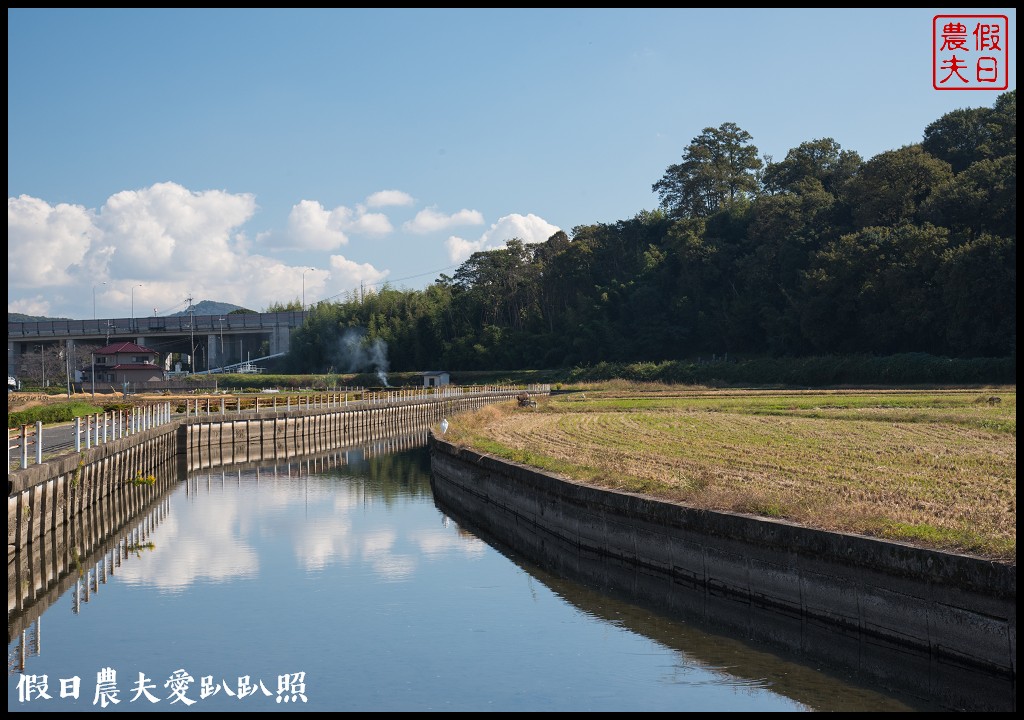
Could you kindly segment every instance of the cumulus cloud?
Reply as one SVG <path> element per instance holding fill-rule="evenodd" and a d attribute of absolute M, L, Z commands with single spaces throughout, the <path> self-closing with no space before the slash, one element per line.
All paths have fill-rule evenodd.
<path fill-rule="evenodd" d="M 450 236 L 445 242 L 450 262 L 460 262 L 466 260 L 475 252 L 501 248 L 510 239 L 517 238 L 528 244 L 544 242 L 561 229 L 534 215 L 511 214 L 501 218 L 476 240 L 469 240 L 456 236 Z"/>
<path fill-rule="evenodd" d="M 289 216 L 287 237 L 284 243 L 293 248 L 313 250 L 335 250 L 349 242 L 348 232 L 382 235 L 392 232 L 393 228 L 387 216 L 379 213 L 369 213 L 361 206 L 354 210 L 343 205 L 330 210 L 324 208 L 318 201 L 303 200 L 292 208 Z"/>
<path fill-rule="evenodd" d="M 222 301 L 261 311 L 273 304 L 294 302 L 304 295 L 307 304 L 383 283 L 392 271 L 355 259 L 355 252 L 338 253 L 340 248 L 351 244 L 349 238 L 394 232 L 388 217 L 367 208 L 412 203 L 412 197 L 398 191 L 385 191 L 369 196 L 366 206 L 326 208 L 315 200 L 304 200 L 292 207 L 286 228 L 247 236 L 244 229 L 259 210 L 254 195 L 220 190 L 193 191 L 171 181 L 111 195 L 98 210 L 70 204 L 53 204 L 25 195 L 8 198 L 8 311 L 50 317 L 92 318 L 94 309 L 98 317 L 163 315 L 186 309 L 188 299 Z M 450 236 L 445 246 L 452 262 L 462 261 L 476 251 L 500 247 L 513 236 L 532 243 L 545 240 L 559 229 L 534 215 L 507 215 L 476 239 Z M 431 209 L 421 211 L 408 225 L 410 233 L 442 230 L 456 225 L 483 224 L 481 213 L 465 209 L 449 216 Z M 292 252 L 283 257 L 277 253 L 297 248 L 324 252 L 319 261 Z"/>
<path fill-rule="evenodd" d="M 368 263 L 358 263 L 350 260 L 341 255 L 331 255 L 330 260 L 332 287 L 337 288 L 339 293 L 350 292 L 359 288 L 363 285 L 372 285 L 382 282 L 390 272 L 386 270 L 380 270 Z"/>
<path fill-rule="evenodd" d="M 174 183 L 160 183 L 144 189 L 119 192 L 109 198 L 99 211 L 66 204 L 53 205 L 27 195 L 8 199 L 9 288 L 24 290 L 9 296 L 8 311 L 33 315 L 92 318 L 94 296 L 98 316 L 112 317 L 144 316 L 184 310 L 190 296 L 193 300 L 214 299 L 261 311 L 274 303 L 300 299 L 304 288 L 307 301 L 327 294 L 329 280 L 337 272 L 340 288 L 358 287 L 361 282 L 378 283 L 388 272 L 338 256 L 331 259 L 332 269 L 312 268 L 253 253 L 241 227 L 253 217 L 257 208 L 254 196 L 215 190 L 195 192 Z M 316 202 L 303 202 L 293 214 L 297 226 L 315 242 L 335 247 L 343 227 L 356 227 L 367 231 L 391 229 L 383 216 L 342 208 L 327 212 Z"/>
<path fill-rule="evenodd" d="M 357 214 L 349 226 L 352 232 L 374 235 L 385 235 L 394 231 L 390 221 L 386 215 L 379 213 L 366 213 L 362 206 L 357 209 Z"/>
<path fill-rule="evenodd" d="M 73 282 L 76 267 L 83 263 L 91 247 L 101 242 L 103 233 L 97 225 L 95 215 L 84 207 L 66 204 L 52 206 L 41 200 L 23 195 L 8 199 L 8 282 L 10 288 L 46 287 L 67 285 Z"/>
<path fill-rule="evenodd" d="M 288 220 L 288 235 L 292 245 L 296 247 L 319 250 L 333 250 L 347 244 L 349 240 L 342 228 L 349 223 L 352 212 L 349 208 L 341 207 L 328 211 L 318 202 L 310 200 L 302 200 L 292 208 Z"/>
<path fill-rule="evenodd" d="M 247 222 L 255 213 L 256 203 L 252 194 L 233 194 L 217 190 L 194 192 L 174 183 L 159 183 L 143 190 L 123 191 L 110 197 L 100 211 L 98 224 L 103 229 L 115 274 L 124 277 L 142 277 L 155 271 L 187 273 L 204 269 L 228 261 L 233 257 L 232 230 Z"/>
<path fill-rule="evenodd" d="M 244 238 L 234 232 L 255 214 L 255 197 L 216 190 L 194 192 L 174 183 L 158 183 L 148 188 L 120 192 L 110 197 L 98 211 L 67 205 L 52 205 L 31 197 L 8 198 L 9 285 L 16 287 L 48 287 L 46 294 L 9 303 L 9 310 L 52 316 L 54 307 L 61 308 L 60 316 L 91 317 L 94 292 L 98 308 L 106 315 L 127 317 L 135 305 L 140 308 L 178 306 L 191 291 L 223 286 L 224 273 L 236 272 L 246 258 Z"/>
<path fill-rule="evenodd" d="M 366 200 L 368 207 L 405 206 L 413 205 L 415 201 L 413 197 L 404 192 L 396 190 L 384 190 L 371 194 Z"/>
<path fill-rule="evenodd" d="M 428 208 L 418 212 L 414 218 L 403 225 L 403 229 L 413 233 L 428 233 L 464 225 L 483 225 L 484 221 L 482 214 L 477 211 L 464 209 L 450 215 L 445 215 L 432 208 Z"/>

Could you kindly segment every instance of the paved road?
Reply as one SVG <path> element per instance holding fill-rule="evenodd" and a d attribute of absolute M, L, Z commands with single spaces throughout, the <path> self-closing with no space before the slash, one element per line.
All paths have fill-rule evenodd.
<path fill-rule="evenodd" d="M 51 457 L 75 451 L 75 426 L 73 422 L 42 426 L 42 454 L 44 458 Z M 21 444 L 20 429 L 9 429 L 9 457 L 20 464 Z M 30 463 L 34 461 L 36 451 L 35 442 L 35 426 L 31 425 L 28 429 L 28 451 Z M 86 448 L 86 439 L 83 434 L 81 441 L 81 448 Z M 171 414 L 172 421 L 182 416 Z M 107 442 L 113 439 L 109 429 Z M 102 427 L 100 431 L 102 443 Z"/>
<path fill-rule="evenodd" d="M 42 427 L 42 441 L 43 457 L 74 451 L 74 426 L 71 422 L 66 424 L 46 425 Z M 21 451 L 21 437 L 20 430 L 11 428 L 9 432 L 9 457 L 19 459 Z M 35 457 L 36 449 L 35 425 L 28 427 L 27 443 L 30 460 Z"/>

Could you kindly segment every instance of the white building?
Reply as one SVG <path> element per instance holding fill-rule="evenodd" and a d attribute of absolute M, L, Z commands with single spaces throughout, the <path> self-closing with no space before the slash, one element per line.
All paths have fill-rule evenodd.
<path fill-rule="evenodd" d="M 448 372 L 442 371 L 428 371 L 423 373 L 424 381 L 424 387 L 437 387 L 450 384 L 450 377 Z"/>

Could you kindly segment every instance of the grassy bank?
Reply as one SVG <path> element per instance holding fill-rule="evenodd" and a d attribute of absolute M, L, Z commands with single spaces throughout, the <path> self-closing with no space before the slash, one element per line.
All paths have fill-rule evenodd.
<path fill-rule="evenodd" d="M 511 402 L 452 418 L 446 440 L 611 489 L 648 494 L 705 508 L 754 514 L 836 531 L 854 532 L 933 548 L 1016 562 L 1016 469 L 1015 386 L 948 390 L 843 390 L 821 391 L 725 390 L 686 386 L 616 382 L 577 387 L 582 391 L 544 399 L 536 409 L 521 409 Z"/>

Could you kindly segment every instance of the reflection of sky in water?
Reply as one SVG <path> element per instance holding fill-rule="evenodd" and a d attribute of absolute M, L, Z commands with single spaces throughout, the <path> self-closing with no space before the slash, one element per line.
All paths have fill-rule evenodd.
<path fill-rule="evenodd" d="M 399 524 L 397 515 L 375 512 L 382 503 L 363 484 L 320 477 L 292 477 L 263 471 L 258 479 L 252 474 L 224 476 L 217 474 L 197 475 L 189 480 L 189 512 L 171 514 L 150 538 L 157 548 L 121 571 L 122 578 L 128 582 L 177 592 L 195 582 L 221 582 L 259 576 L 259 545 L 269 542 L 291 546 L 300 567 L 311 573 L 322 572 L 331 565 L 361 563 L 385 581 L 406 581 L 422 562 L 429 562 L 449 553 L 480 557 L 487 545 L 469 534 L 458 534 L 440 527 L 411 527 Z"/>
<path fill-rule="evenodd" d="M 203 581 L 219 582 L 236 579 L 254 577 L 259 572 L 259 555 L 241 535 L 239 528 L 239 503 L 208 505 L 198 503 L 187 513 L 170 513 L 148 540 L 155 544 L 154 550 L 143 554 L 131 563 L 126 563 L 119 574 L 126 583 L 147 585 L 171 591 L 179 591 L 196 582 Z"/>

